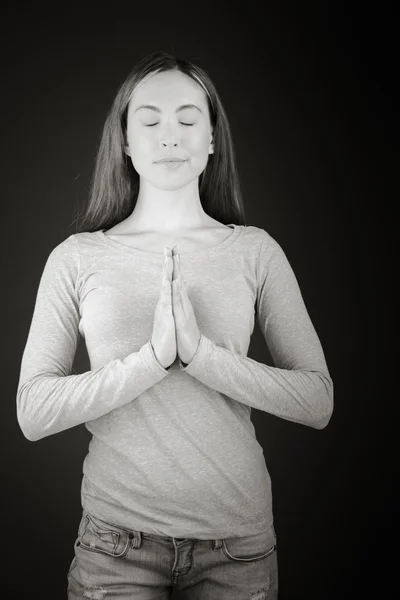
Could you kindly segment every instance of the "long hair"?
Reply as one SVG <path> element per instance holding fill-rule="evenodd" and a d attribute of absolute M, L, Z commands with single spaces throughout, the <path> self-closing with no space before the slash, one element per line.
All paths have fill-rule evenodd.
<path fill-rule="evenodd" d="M 202 86 L 207 95 L 207 101 L 213 132 L 214 153 L 209 156 L 206 167 L 199 177 L 199 195 L 203 209 L 208 215 L 225 224 L 233 223 L 245 225 L 245 217 L 238 176 L 236 168 L 233 142 L 227 117 L 216 89 L 210 77 L 204 70 L 190 62 L 165 52 L 153 52 L 139 61 L 119 88 L 104 125 L 90 186 L 89 198 L 86 207 L 77 217 L 77 232 L 90 231 L 110 228 L 128 217 L 134 209 L 138 197 L 140 181 L 138 173 L 134 168 L 130 157 L 125 152 L 128 107 L 131 96 L 136 86 L 148 75 L 171 70 L 178 70 L 190 77 Z"/>

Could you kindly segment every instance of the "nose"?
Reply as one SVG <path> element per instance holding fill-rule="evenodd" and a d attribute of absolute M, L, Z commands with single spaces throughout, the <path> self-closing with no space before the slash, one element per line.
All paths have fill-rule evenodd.
<path fill-rule="evenodd" d="M 174 147 L 174 148 L 178 146 L 178 141 L 177 136 L 172 133 L 164 135 L 161 138 L 161 143 L 164 148 L 170 147 Z"/>
<path fill-rule="evenodd" d="M 172 127 L 170 123 L 169 126 L 165 127 L 160 135 L 160 139 L 161 143 L 164 148 L 169 147 L 177 147 L 179 144 L 179 138 L 177 133 L 173 126 Z"/>

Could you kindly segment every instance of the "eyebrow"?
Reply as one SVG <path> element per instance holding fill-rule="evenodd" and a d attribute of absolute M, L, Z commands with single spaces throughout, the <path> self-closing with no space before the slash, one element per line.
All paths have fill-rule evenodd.
<path fill-rule="evenodd" d="M 134 111 L 136 112 L 141 109 L 144 108 L 153 110 L 159 113 L 163 112 L 162 111 L 161 109 L 153 105 L 147 104 L 143 104 L 145 105 L 141 105 Z M 182 110 L 190 108 L 195 108 L 201 112 L 202 112 L 200 108 L 194 104 L 186 104 L 179 106 L 176 110 L 176 112 L 182 111 Z"/>

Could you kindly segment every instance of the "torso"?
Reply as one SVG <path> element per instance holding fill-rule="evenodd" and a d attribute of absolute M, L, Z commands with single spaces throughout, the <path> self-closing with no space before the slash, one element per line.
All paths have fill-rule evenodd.
<path fill-rule="evenodd" d="M 174 236 L 156 232 L 144 232 L 132 230 L 127 231 L 127 229 L 123 222 L 119 223 L 103 233 L 112 240 L 147 252 L 163 254 L 165 246 L 171 249 L 178 244 L 180 254 L 192 252 L 214 246 L 221 242 L 232 234 L 233 228 L 212 219 L 208 223 L 186 232 L 181 232 Z"/>

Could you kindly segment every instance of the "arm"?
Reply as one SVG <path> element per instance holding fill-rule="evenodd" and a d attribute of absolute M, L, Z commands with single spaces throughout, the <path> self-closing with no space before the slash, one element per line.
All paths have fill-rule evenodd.
<path fill-rule="evenodd" d="M 78 375 L 70 375 L 80 333 L 78 327 L 80 316 L 77 289 L 77 277 L 79 269 L 79 254 L 76 241 L 72 236 L 52 250 L 48 258 L 39 284 L 33 316 L 22 360 L 17 393 L 17 420 L 27 440 L 34 441 L 99 417 L 133 400 L 143 392 L 170 373 L 159 364 L 148 341 L 138 351 L 112 361 L 101 368 Z"/>
<path fill-rule="evenodd" d="M 307 311 L 294 273 L 280 245 L 269 235 L 264 238 L 260 251 L 259 276 L 256 305 L 257 319 L 274 363 L 274 367 L 266 365 L 217 345 L 202 334 L 196 354 L 185 369 L 181 364 L 180 368 L 214 390 L 242 403 L 290 421 L 321 429 L 328 425 L 333 409 L 333 383 L 330 377 L 320 342 Z"/>

